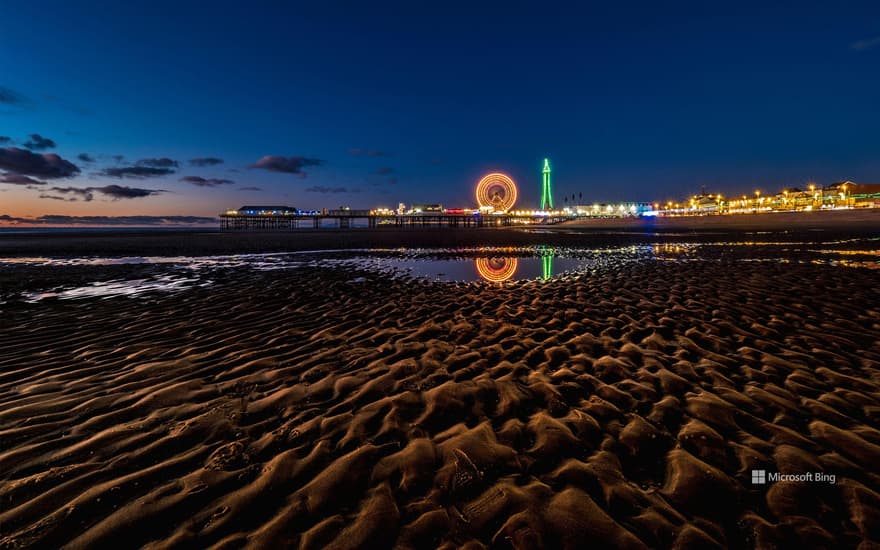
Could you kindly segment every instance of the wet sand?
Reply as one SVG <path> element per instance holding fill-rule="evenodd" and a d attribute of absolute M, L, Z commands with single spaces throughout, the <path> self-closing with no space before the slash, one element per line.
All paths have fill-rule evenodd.
<path fill-rule="evenodd" d="M 731 262 L 721 261 L 655 261 L 608 267 L 575 278 L 505 284 L 439 284 L 386 278 L 371 272 L 304 268 L 280 273 L 233 269 L 216 275 L 213 285 L 170 296 L 5 304 L 0 327 L 0 543 L 3 547 L 296 548 L 555 548 L 870 547 L 880 543 L 880 295 L 876 271 L 805 264 Z M 794 474 L 820 472 L 835 476 L 835 483 L 778 482 L 752 485 L 752 469 Z"/>

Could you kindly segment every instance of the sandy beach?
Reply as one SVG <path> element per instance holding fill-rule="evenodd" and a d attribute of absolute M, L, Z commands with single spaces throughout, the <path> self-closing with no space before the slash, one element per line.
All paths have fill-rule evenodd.
<path fill-rule="evenodd" d="M 872 547 L 880 543 L 880 297 L 876 270 L 803 263 L 751 262 L 740 256 L 608 265 L 580 275 L 499 285 L 392 279 L 371 271 L 308 266 L 283 272 L 233 268 L 211 275 L 212 282 L 173 295 L 0 304 L 0 543 L 1 547 L 294 548 L 711 548 Z M 78 284 L 100 272 L 119 278 L 131 267 L 53 268 L 6 266 L 1 283 L 8 288 Z M 755 470 L 814 479 L 752 483 Z"/>

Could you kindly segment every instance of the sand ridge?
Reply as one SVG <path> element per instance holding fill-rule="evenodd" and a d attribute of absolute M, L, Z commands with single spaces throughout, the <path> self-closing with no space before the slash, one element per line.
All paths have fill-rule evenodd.
<path fill-rule="evenodd" d="M 4 547 L 94 547 L 125 542 L 125 546 L 226 548 L 489 547 L 736 547 L 847 546 L 880 541 L 880 294 L 873 271 L 810 265 L 653 262 L 606 268 L 573 279 L 509 284 L 440 284 L 383 278 L 375 273 L 307 268 L 281 273 L 230 270 L 210 288 L 197 288 L 174 296 L 7 305 L 0 329 L 0 540 Z M 750 484 L 750 471 L 757 468 L 788 473 L 823 471 L 836 474 L 835 485 Z"/>

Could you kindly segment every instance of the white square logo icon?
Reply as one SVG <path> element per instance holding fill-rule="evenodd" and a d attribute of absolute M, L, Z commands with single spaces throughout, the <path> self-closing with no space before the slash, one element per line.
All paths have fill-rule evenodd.
<path fill-rule="evenodd" d="M 766 470 L 751 470 L 751 480 L 752 484 L 766 484 Z"/>

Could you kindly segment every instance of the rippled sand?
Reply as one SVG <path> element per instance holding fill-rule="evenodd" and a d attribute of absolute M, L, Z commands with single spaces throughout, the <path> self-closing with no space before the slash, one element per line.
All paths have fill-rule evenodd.
<path fill-rule="evenodd" d="M 579 278 L 509 284 L 438 284 L 385 278 L 373 272 L 308 267 L 278 273 L 234 268 L 218 275 L 212 286 L 152 297 L 6 304 L 0 327 L 0 544 L 7 547 L 199 547 L 401 548 L 764 547 L 866 547 L 880 543 L 880 295 L 876 271 L 804 264 L 701 262 L 611 265 Z M 837 476 L 834 484 L 787 482 L 751 485 L 751 469 L 788 473 L 823 472 Z"/>

